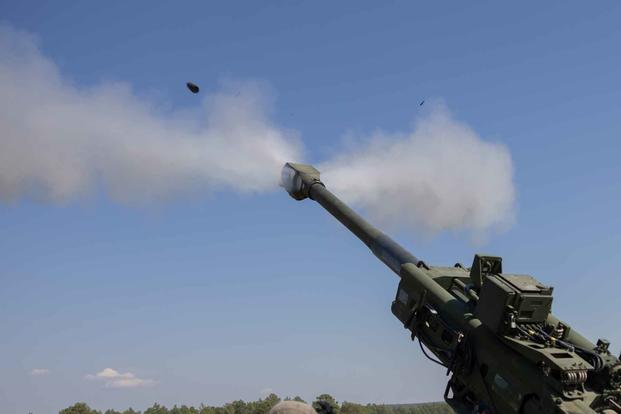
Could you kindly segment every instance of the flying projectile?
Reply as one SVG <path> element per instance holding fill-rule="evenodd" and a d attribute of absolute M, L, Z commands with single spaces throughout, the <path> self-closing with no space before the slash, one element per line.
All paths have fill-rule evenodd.
<path fill-rule="evenodd" d="M 197 94 L 200 90 L 200 88 L 195 84 L 191 82 L 187 82 L 186 85 L 187 87 L 192 93 Z"/>

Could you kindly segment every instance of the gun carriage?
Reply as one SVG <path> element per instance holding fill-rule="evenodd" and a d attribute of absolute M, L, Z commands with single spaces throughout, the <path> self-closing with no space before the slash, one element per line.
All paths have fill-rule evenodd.
<path fill-rule="evenodd" d="M 389 237 L 370 224 L 329 191 L 321 181 L 319 172 L 310 165 L 287 163 L 282 169 L 282 185 L 295 200 L 312 199 L 318 203 L 362 241 L 372 253 L 400 278 L 396 296 L 391 307 L 392 312 L 410 333 L 412 340 L 419 340 L 422 351 L 431 359 L 444 367 L 449 377 L 444 398 L 457 414 L 483 413 L 510 414 L 553 414 L 621 413 L 621 361 L 609 352 L 609 342 L 601 338 L 594 344 L 551 313 L 553 288 L 543 284 L 531 276 L 505 273 L 501 257 L 476 254 L 471 268 L 458 264 L 451 267 L 431 266 L 417 258 Z"/>

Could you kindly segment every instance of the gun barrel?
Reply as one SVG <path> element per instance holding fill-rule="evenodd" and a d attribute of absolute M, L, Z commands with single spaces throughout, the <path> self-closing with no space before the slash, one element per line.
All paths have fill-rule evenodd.
<path fill-rule="evenodd" d="M 317 202 L 368 246 L 371 251 L 394 272 L 399 276 L 402 265 L 408 263 L 417 264 L 419 260 L 395 241 L 369 223 L 328 190 L 319 178 L 319 172 L 311 166 L 289 163 L 284 166 L 282 176 L 283 180 L 282 184 L 293 198 L 300 200 L 310 198 Z"/>
<path fill-rule="evenodd" d="M 317 202 L 368 246 L 371 251 L 394 272 L 399 276 L 401 267 L 404 263 L 410 263 L 417 264 L 419 260 L 399 244 L 391 238 L 376 228 L 364 219 L 332 193 L 325 186 L 318 184 L 314 184 L 310 189 L 309 197 Z"/>

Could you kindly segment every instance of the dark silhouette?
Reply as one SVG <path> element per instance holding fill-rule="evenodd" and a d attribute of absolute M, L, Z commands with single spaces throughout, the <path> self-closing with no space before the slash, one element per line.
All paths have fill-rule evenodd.
<path fill-rule="evenodd" d="M 200 88 L 195 84 L 191 82 L 187 82 L 186 85 L 187 87 L 192 93 L 197 94 L 200 90 Z"/>

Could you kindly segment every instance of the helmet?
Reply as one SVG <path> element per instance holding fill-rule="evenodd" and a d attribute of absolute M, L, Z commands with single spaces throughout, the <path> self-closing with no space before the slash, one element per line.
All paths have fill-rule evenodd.
<path fill-rule="evenodd" d="M 270 410 L 269 414 L 317 414 L 315 410 L 309 405 L 301 402 L 293 401 L 282 401 L 276 405 Z"/>

